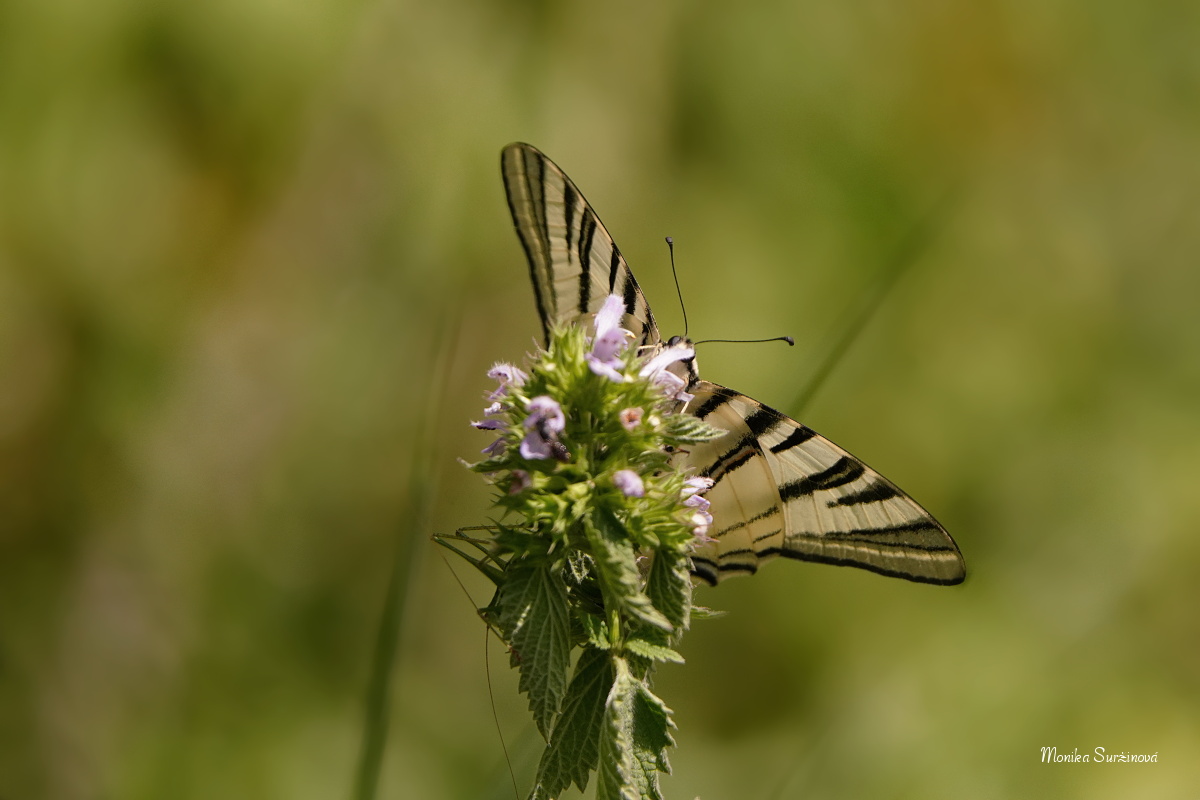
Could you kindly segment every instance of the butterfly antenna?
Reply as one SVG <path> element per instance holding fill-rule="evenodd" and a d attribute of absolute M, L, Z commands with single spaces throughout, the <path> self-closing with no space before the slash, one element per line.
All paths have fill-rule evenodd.
<path fill-rule="evenodd" d="M 688 320 L 686 310 L 686 306 L 683 300 L 680 284 L 675 266 L 673 250 L 673 238 L 669 236 L 664 238 L 669 249 L 671 268 L 685 324 L 683 337 L 687 339 L 688 325 Z"/>
<path fill-rule="evenodd" d="M 710 339 L 693 342 L 694 345 L 713 343 L 761 343 L 777 341 L 781 341 L 785 342 L 790 346 L 794 346 L 795 342 L 792 336 L 780 336 L 768 338 L 748 340 L 742 339 Z"/>

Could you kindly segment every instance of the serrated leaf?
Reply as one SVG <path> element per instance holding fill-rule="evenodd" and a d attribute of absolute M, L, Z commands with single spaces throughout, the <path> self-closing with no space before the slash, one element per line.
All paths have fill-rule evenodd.
<path fill-rule="evenodd" d="M 692 592 L 693 586 L 690 571 L 690 558 L 685 554 L 676 553 L 663 549 L 655 551 L 650 569 L 646 581 L 646 593 L 657 610 L 662 613 L 673 626 L 676 641 L 689 626 L 692 604 Z"/>
<path fill-rule="evenodd" d="M 609 637 L 609 630 L 605 621 L 593 614 L 584 612 L 579 614 L 579 619 L 589 643 L 594 647 L 601 650 L 607 650 L 611 648 L 612 644 Z"/>
<path fill-rule="evenodd" d="M 633 702 L 633 743 L 635 758 L 642 768 L 646 785 L 654 791 L 645 793 L 647 797 L 662 800 L 658 790 L 658 772 L 671 773 L 666 750 L 676 744 L 670 732 L 675 726 L 671 716 L 671 710 L 643 683 L 639 682 Z"/>
<path fill-rule="evenodd" d="M 582 792 L 587 786 L 589 774 L 596 766 L 599 755 L 600 732 L 605 712 L 605 704 L 613 682 L 612 663 L 607 653 L 590 648 L 584 648 L 579 658 L 564 700 L 561 713 L 552 731 L 550 741 L 540 760 L 535 786 L 529 800 L 555 800 L 573 781 Z"/>
<path fill-rule="evenodd" d="M 588 525 L 588 540 L 592 547 L 599 579 L 604 590 L 606 603 L 615 604 L 617 608 L 641 621 L 668 632 L 674 630 L 671 622 L 655 608 L 649 597 L 642 591 L 640 574 L 637 567 L 636 553 L 623 525 L 609 510 L 601 508 L 594 515 L 595 525 Z"/>
<path fill-rule="evenodd" d="M 691 617 L 693 620 L 702 619 L 717 619 L 727 616 L 728 612 L 718 609 L 713 609 L 708 607 L 693 605 L 691 608 Z"/>
<path fill-rule="evenodd" d="M 564 698 L 570 654 L 569 602 L 565 588 L 557 572 L 548 561 L 532 564 L 521 562 L 510 564 L 496 599 L 498 625 L 513 650 L 511 661 L 520 671 L 519 690 L 528 695 L 530 711 L 543 738 L 548 738 Z"/>
<path fill-rule="evenodd" d="M 625 648 L 632 654 L 655 661 L 677 663 L 684 663 L 684 658 L 677 652 L 671 648 L 638 638 L 629 638 L 624 644 Z"/>
<path fill-rule="evenodd" d="M 671 712 L 643 681 L 636 678 L 622 659 L 616 659 L 613 685 L 607 699 L 600 748 L 601 759 L 597 775 L 597 800 L 662 800 L 658 776 L 660 772 L 670 772 L 665 749 L 675 744 L 669 730 L 674 726 L 670 718 Z"/>
<path fill-rule="evenodd" d="M 597 773 L 596 800 L 640 800 L 646 796 L 639 784 L 638 778 L 643 771 L 636 759 L 633 737 L 633 701 L 638 688 L 624 660 L 616 659 L 614 681 L 605 703 L 605 710 L 600 739 L 600 758 Z"/>
<path fill-rule="evenodd" d="M 727 433 L 696 417 L 688 414 L 673 414 L 666 418 L 664 427 L 668 436 L 681 444 L 697 444 L 712 441 Z"/>

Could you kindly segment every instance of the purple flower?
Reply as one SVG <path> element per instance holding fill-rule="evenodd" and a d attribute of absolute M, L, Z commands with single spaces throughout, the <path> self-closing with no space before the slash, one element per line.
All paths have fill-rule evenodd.
<path fill-rule="evenodd" d="M 482 430 L 502 430 L 507 426 L 502 419 L 486 419 L 471 422 L 472 427 Z M 500 457 L 507 447 L 502 436 L 480 452 L 491 456 Z M 485 416 L 492 417 L 502 412 L 502 406 L 500 402 L 496 401 L 487 406 L 484 411 Z M 520 375 L 522 381 L 525 375 L 514 367 L 498 363 L 488 375 L 492 375 L 502 369 L 513 370 Z M 504 390 L 503 386 L 496 391 L 502 394 Z"/>
<path fill-rule="evenodd" d="M 619 326 L 624 313 L 624 304 L 620 296 L 612 294 L 605 301 L 595 318 L 596 335 L 591 352 L 585 356 L 590 369 L 596 374 L 604 376 L 615 382 L 623 382 L 625 377 L 617 370 L 621 365 L 620 355 L 624 350 L 632 333 Z"/>
<path fill-rule="evenodd" d="M 488 377 L 495 379 L 500 383 L 499 387 L 488 395 L 488 400 L 497 401 L 506 394 L 509 386 L 520 387 L 528 377 L 525 373 L 513 365 L 499 361 L 488 372 Z"/>
<path fill-rule="evenodd" d="M 680 343 L 665 348 L 647 362 L 638 373 L 640 377 L 647 378 L 660 387 L 666 395 L 680 402 L 689 402 L 694 396 L 684 391 L 687 387 L 686 382 L 679 376 L 669 370 L 671 365 L 694 357 L 695 351 L 691 345 Z"/>
<path fill-rule="evenodd" d="M 559 460 L 565 460 L 566 451 L 556 437 L 565 429 L 565 419 L 560 405 L 549 396 L 542 395 L 531 399 L 529 403 L 529 414 L 524 423 L 527 432 L 520 446 L 520 452 L 523 457 L 529 459 L 543 459 L 553 457 Z"/>
<path fill-rule="evenodd" d="M 643 482 L 641 478 L 635 471 L 627 469 L 622 469 L 614 473 L 612 479 L 615 486 L 625 495 L 629 497 L 643 497 L 645 492 Z"/>
<path fill-rule="evenodd" d="M 627 431 L 631 431 L 640 424 L 644 415 L 644 410 L 639 407 L 625 408 L 619 412 L 619 416 L 621 424 Z"/>
<path fill-rule="evenodd" d="M 483 430 L 496 430 L 504 428 L 505 424 L 502 420 L 496 419 L 487 419 L 480 421 L 470 423 L 475 428 Z M 501 402 L 497 401 L 492 403 L 483 410 L 486 417 L 492 417 L 502 412 L 503 408 Z"/>
<path fill-rule="evenodd" d="M 709 512 L 710 501 L 700 495 L 713 487 L 714 482 L 710 477 L 696 476 L 686 480 L 681 493 L 684 499 L 684 505 L 694 509 L 688 522 L 698 543 L 715 541 L 706 535 L 713 520 Z"/>
<path fill-rule="evenodd" d="M 624 382 L 625 378 L 613 365 L 599 360 L 593 355 L 589 353 L 584 356 L 591 371 L 595 374 L 605 377 L 614 382 L 619 383 Z"/>
<path fill-rule="evenodd" d="M 523 384 L 527 377 L 525 373 L 514 365 L 503 362 L 497 362 L 488 372 L 488 377 L 495 379 L 502 385 L 507 385 L 511 384 L 519 387 Z"/>

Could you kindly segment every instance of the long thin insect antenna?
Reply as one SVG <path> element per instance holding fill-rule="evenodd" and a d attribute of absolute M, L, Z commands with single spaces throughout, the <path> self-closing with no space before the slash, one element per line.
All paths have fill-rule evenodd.
<path fill-rule="evenodd" d="M 440 554 L 452 577 L 458 585 L 476 613 L 485 624 L 490 631 L 503 641 L 503 637 L 493 623 L 481 609 L 471 596 L 469 592 L 445 555 Z M 441 539 L 434 539 L 440 544 L 445 544 Z M 460 551 L 450 548 L 459 555 L 463 555 Z"/>
<path fill-rule="evenodd" d="M 493 685 L 490 667 L 490 638 L 487 633 L 491 632 L 490 628 L 485 630 L 485 646 L 484 650 L 485 660 L 485 670 L 489 693 L 489 698 L 493 719 L 503 752 L 516 800 L 520 800 L 520 793 L 513 768 L 511 759 L 500 723 L 495 701 Z"/>
<path fill-rule="evenodd" d="M 710 339 L 693 342 L 693 345 L 707 344 L 712 343 L 738 343 L 742 344 L 749 343 L 763 343 L 777 341 L 781 341 L 786 342 L 790 347 L 795 345 L 794 338 L 790 336 L 779 336 L 760 339 Z"/>
<path fill-rule="evenodd" d="M 520 794 L 507 745 L 500 722 L 495 700 L 493 682 L 490 667 L 490 643 L 491 633 L 503 641 L 503 638 L 488 617 L 481 611 L 449 561 L 442 553 L 442 558 L 450 573 L 477 614 L 485 623 L 485 637 L 484 646 L 485 672 L 488 689 L 489 699 L 493 720 L 513 787 L 514 797 L 520 800 Z M 464 528 L 456 532 L 456 537 L 479 547 L 478 540 L 467 539 L 461 535 L 463 530 L 486 529 L 486 526 L 477 526 L 473 528 Z M 434 536 L 434 540 L 469 560 L 468 556 L 446 543 L 445 539 Z"/>
<path fill-rule="evenodd" d="M 686 340 L 688 331 L 688 320 L 686 310 L 686 306 L 683 299 L 680 284 L 675 266 L 673 248 L 673 238 L 669 236 L 664 238 L 669 249 L 671 267 L 679 301 L 684 320 L 684 331 L 683 336 Z"/>

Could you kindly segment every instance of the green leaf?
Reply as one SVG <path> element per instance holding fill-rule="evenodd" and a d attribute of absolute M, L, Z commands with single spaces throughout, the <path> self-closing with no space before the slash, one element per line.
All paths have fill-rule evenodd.
<path fill-rule="evenodd" d="M 675 727 L 670 710 L 643 682 L 638 682 L 636 694 L 633 700 L 633 745 L 635 758 L 641 769 L 641 780 L 646 788 L 643 793 L 645 797 L 662 800 L 658 788 L 658 772 L 671 773 L 666 750 L 676 744 L 669 730 Z"/>
<path fill-rule="evenodd" d="M 600 756 L 597 778 L 596 800 L 639 800 L 647 796 L 637 779 L 642 776 L 643 771 L 636 759 L 633 737 L 633 701 L 637 691 L 637 683 L 623 659 L 615 659 L 616 672 L 613 684 L 606 700 L 604 718 L 600 738 Z"/>
<path fill-rule="evenodd" d="M 637 568 L 636 553 L 622 523 L 607 508 L 599 508 L 593 516 L 595 524 L 588 526 L 588 539 L 592 547 L 598 574 L 604 593 L 606 602 L 648 624 L 666 631 L 673 631 L 673 625 L 655 606 L 641 588 L 641 576 Z"/>
<path fill-rule="evenodd" d="M 535 786 L 529 800 L 554 800 L 573 782 L 582 790 L 586 789 L 589 774 L 596 766 L 599 755 L 601 726 L 603 722 L 606 701 L 613 683 L 613 668 L 608 653 L 585 647 L 579 658 L 562 707 L 562 711 L 553 729 L 550 740 L 540 762 Z"/>
<path fill-rule="evenodd" d="M 675 726 L 670 718 L 671 712 L 643 681 L 635 677 L 624 660 L 616 659 L 613 684 L 605 705 L 604 725 L 600 742 L 600 764 L 597 776 L 597 800 L 662 800 L 658 774 L 670 771 L 665 749 L 675 744 L 669 730 Z"/>
<path fill-rule="evenodd" d="M 685 554 L 663 549 L 655 551 L 646 583 L 646 593 L 655 608 L 663 614 L 674 627 L 676 641 L 689 626 L 692 606 L 692 592 L 693 586 L 690 571 L 689 557 Z"/>
<path fill-rule="evenodd" d="M 691 617 L 693 620 L 702 619 L 717 619 L 727 616 L 728 612 L 718 609 L 713 609 L 708 607 L 693 605 L 691 608 Z"/>
<path fill-rule="evenodd" d="M 590 644 L 594 647 L 601 650 L 611 649 L 612 643 L 609 637 L 609 631 L 606 621 L 592 613 L 580 612 L 579 617 L 581 625 Z"/>
<path fill-rule="evenodd" d="M 570 656 L 569 601 L 565 588 L 557 571 L 549 561 L 540 560 L 532 563 L 525 561 L 510 564 L 497 596 L 496 607 L 498 624 L 506 640 L 513 647 L 512 662 L 520 671 L 519 690 L 528 695 L 530 708 L 540 733 L 547 739 L 563 701 Z"/>
<path fill-rule="evenodd" d="M 686 414 L 673 414 L 664 419 L 664 425 L 668 437 L 680 444 L 698 444 L 714 440 L 725 434 L 726 432 L 711 425 L 697 417 Z"/>
<path fill-rule="evenodd" d="M 684 658 L 676 651 L 668 647 L 638 638 L 630 638 L 625 641 L 624 645 L 626 650 L 635 655 L 655 661 L 678 663 L 684 663 Z"/>

